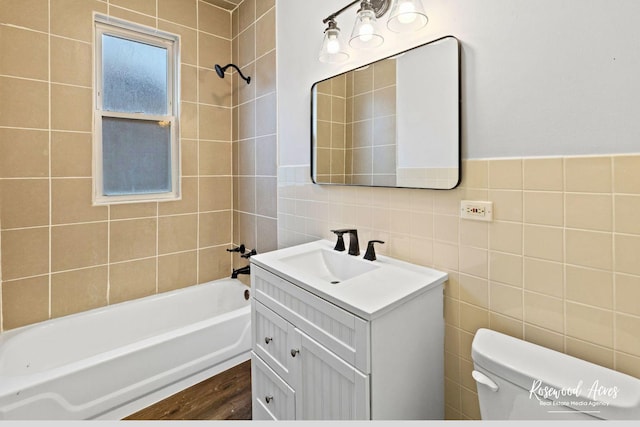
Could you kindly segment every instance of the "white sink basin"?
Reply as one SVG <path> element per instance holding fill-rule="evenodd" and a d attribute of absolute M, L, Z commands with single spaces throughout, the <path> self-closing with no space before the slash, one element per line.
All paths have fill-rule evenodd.
<path fill-rule="evenodd" d="M 377 317 L 410 300 L 421 293 L 440 286 L 448 277 L 446 273 L 381 255 L 374 261 L 365 260 L 360 256 L 349 255 L 346 251 L 338 252 L 333 249 L 335 242 L 324 240 L 320 240 L 257 255 L 251 257 L 252 265 L 269 271 L 294 285 L 298 286 L 362 318 L 370 320 Z"/>
<path fill-rule="evenodd" d="M 373 270 L 380 268 L 377 265 L 354 256 L 350 256 L 345 252 L 338 252 L 322 248 L 291 256 L 281 258 L 280 261 L 294 268 L 302 270 L 307 274 L 312 275 L 319 279 L 331 284 L 337 284 Z"/>

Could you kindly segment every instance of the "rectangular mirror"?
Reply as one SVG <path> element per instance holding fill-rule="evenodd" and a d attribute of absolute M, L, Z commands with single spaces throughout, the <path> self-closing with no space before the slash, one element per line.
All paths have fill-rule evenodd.
<path fill-rule="evenodd" d="M 311 90 L 312 109 L 311 128 L 311 171 L 313 182 L 319 184 L 358 185 L 387 187 L 451 189 L 457 186 L 460 180 L 460 91 L 459 42 L 455 37 L 447 36 L 356 69 L 315 83 Z"/>

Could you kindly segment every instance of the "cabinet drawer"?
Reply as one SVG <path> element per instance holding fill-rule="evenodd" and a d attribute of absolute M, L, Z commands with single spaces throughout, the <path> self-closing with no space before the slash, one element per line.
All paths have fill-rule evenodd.
<path fill-rule="evenodd" d="M 288 383 L 291 384 L 292 368 L 293 361 L 290 352 L 294 345 L 292 342 L 294 327 L 288 322 L 258 301 L 254 299 L 252 301 L 252 329 L 253 343 L 252 347 L 253 351 L 269 365 L 272 370 Z"/>
<path fill-rule="evenodd" d="M 291 420 L 295 419 L 295 392 L 270 369 L 253 351 L 251 356 L 252 364 L 252 411 L 254 420 Z"/>
<path fill-rule="evenodd" d="M 252 285 L 255 299 L 303 331 L 311 337 L 366 374 L 370 373 L 370 363 L 368 347 L 369 339 L 369 323 L 364 320 L 273 274 L 254 264 L 252 268 Z"/>

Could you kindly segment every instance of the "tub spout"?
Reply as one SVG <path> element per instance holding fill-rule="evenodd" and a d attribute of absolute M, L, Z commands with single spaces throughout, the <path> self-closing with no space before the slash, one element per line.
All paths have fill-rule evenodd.
<path fill-rule="evenodd" d="M 237 279 L 239 274 L 244 274 L 249 275 L 250 273 L 250 265 L 247 265 L 247 266 L 239 268 L 240 269 L 233 269 L 231 277 L 233 279 Z"/>

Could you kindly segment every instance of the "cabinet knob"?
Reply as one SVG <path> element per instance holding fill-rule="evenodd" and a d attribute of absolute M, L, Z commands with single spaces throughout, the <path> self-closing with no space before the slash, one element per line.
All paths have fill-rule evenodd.
<path fill-rule="evenodd" d="M 292 357 L 296 357 L 296 355 L 300 353 L 300 350 L 298 349 L 292 349 L 291 352 L 290 351 Z"/>
<path fill-rule="evenodd" d="M 264 342 L 265 340 L 265 344 L 269 344 L 273 339 L 272 337 L 265 337 Z"/>
<path fill-rule="evenodd" d="M 274 396 L 269 395 L 267 395 L 266 397 L 265 395 L 265 400 L 268 405 L 274 398 L 272 397 Z"/>

